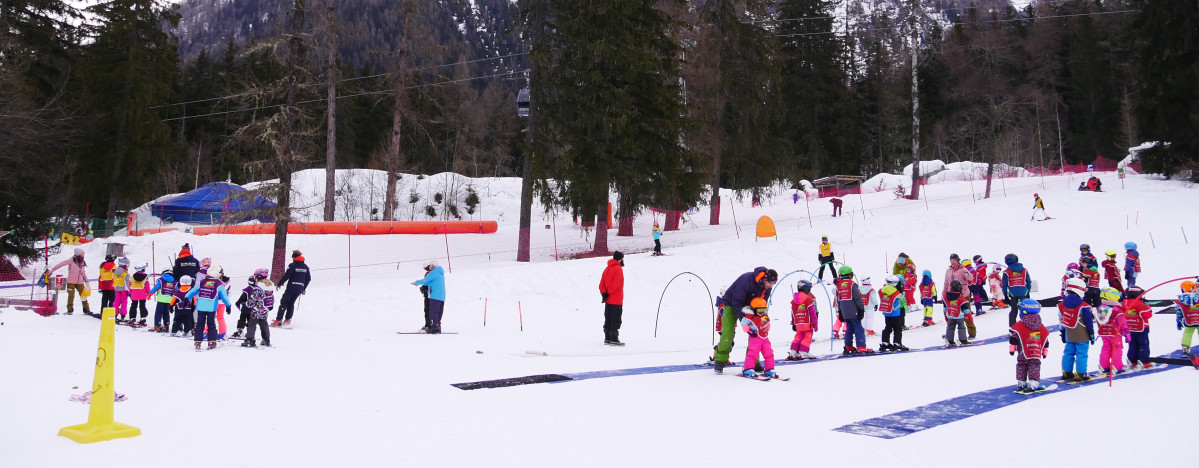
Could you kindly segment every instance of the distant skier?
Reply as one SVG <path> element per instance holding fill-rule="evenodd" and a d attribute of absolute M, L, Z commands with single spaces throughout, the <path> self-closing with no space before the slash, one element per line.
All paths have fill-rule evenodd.
<path fill-rule="evenodd" d="M 430 328 L 426 333 L 433 334 L 440 334 L 446 298 L 446 286 L 444 272 L 434 259 L 424 263 L 424 268 L 428 273 L 422 278 L 411 283 L 418 286 L 425 285 L 429 287 L 430 310 L 429 315 Z M 286 301 L 292 289 L 290 285 L 282 300 Z M 623 276 L 620 281 L 623 285 Z"/>
<path fill-rule="evenodd" d="M 1101 294 L 1101 304 L 1094 315 L 1098 329 L 1097 333 L 1102 341 L 1099 363 L 1104 375 L 1113 372 L 1120 374 L 1124 371 L 1123 358 L 1123 345 L 1130 340 L 1129 328 L 1122 308 L 1120 304 L 1120 293 L 1113 288 L 1107 288 Z"/>
<path fill-rule="evenodd" d="M 1009 327 L 1015 324 L 1021 302 L 1030 295 L 1032 281 L 1028 272 L 1019 261 L 1018 255 L 1010 253 L 1005 256 L 1004 260 L 1007 267 L 1003 273 L 1001 282 L 1004 299 L 1012 305 L 1009 314 Z"/>
<path fill-rule="evenodd" d="M 837 306 L 840 317 L 847 327 L 844 337 L 844 346 L 843 355 L 869 354 L 875 352 L 867 347 L 864 329 L 862 323 L 865 313 L 865 301 L 858 286 L 853 280 L 853 272 L 851 266 L 843 265 L 838 269 L 839 277 L 836 282 Z"/>
<path fill-rule="evenodd" d="M 741 275 L 726 289 L 721 316 L 722 323 L 721 330 L 721 336 L 714 355 L 712 359 L 715 372 L 722 373 L 730 354 L 737 324 L 744 315 L 749 312 L 749 304 L 755 298 L 768 299 L 773 287 L 778 280 L 778 275 L 775 270 L 760 266 L 751 271 Z"/>
<path fill-rule="evenodd" d="M 1126 253 L 1124 270 L 1126 279 L 1129 287 L 1135 286 L 1137 277 L 1141 271 L 1141 264 L 1137 248 L 1137 244 L 1133 242 L 1127 242 L 1125 245 Z"/>
<path fill-rule="evenodd" d="M 67 266 L 66 288 L 68 292 L 67 297 L 67 310 L 65 314 L 69 315 L 73 313 L 74 297 L 78 293 L 84 314 L 91 314 L 85 291 L 90 294 L 90 288 L 86 270 L 87 265 L 84 256 L 84 249 L 75 247 L 72 257 L 55 265 L 46 275 L 48 281 L 53 273 L 63 267 Z"/>
<path fill-rule="evenodd" d="M 975 255 L 968 264 L 964 261 L 963 263 L 971 273 L 973 280 L 967 285 L 973 300 L 976 315 L 982 315 L 986 313 L 982 306 L 984 303 L 989 301 L 985 286 L 987 279 L 988 264 L 984 263 L 982 255 Z"/>
<path fill-rule="evenodd" d="M 835 278 L 835 267 L 831 266 L 835 259 L 835 255 L 829 242 L 827 234 L 821 238 L 819 246 L 818 263 L 819 261 L 818 279 L 823 282 L 823 276 L 826 266 L 829 268 L 830 272 L 833 272 Z"/>
<path fill-rule="evenodd" d="M 622 323 L 624 278 L 623 273 L 623 252 L 615 251 L 602 274 L 599 285 L 602 301 L 605 305 L 603 329 L 605 336 L 604 344 L 612 346 L 624 346 L 624 343 L 619 341 L 619 329 Z"/>
<path fill-rule="evenodd" d="M 792 328 L 795 334 L 791 344 L 787 360 L 799 360 L 805 358 L 811 358 L 810 347 L 815 332 L 818 331 L 819 315 L 814 298 L 811 292 L 812 283 L 806 280 L 800 280 L 797 285 L 797 290 L 794 294 L 791 304 L 792 316 Z"/>
<path fill-rule="evenodd" d="M 243 291 L 246 297 L 246 301 L 243 308 L 250 316 L 248 323 L 249 329 L 242 347 L 256 347 L 255 332 L 256 327 L 262 331 L 262 346 L 271 347 L 270 334 L 268 323 L 270 310 L 274 305 L 273 284 L 269 278 L 269 271 L 265 268 L 260 268 L 249 278 L 248 285 Z"/>
<path fill-rule="evenodd" d="M 218 336 L 218 329 L 215 315 L 218 308 L 218 302 L 222 303 L 228 308 L 232 308 L 232 304 L 220 279 L 215 274 L 207 277 L 195 288 L 188 292 L 184 298 L 185 303 L 195 299 L 195 306 L 198 317 L 194 329 L 194 344 L 196 350 L 200 350 L 202 340 L 206 332 L 209 350 L 215 349 Z"/>
<path fill-rule="evenodd" d="M 1072 278 L 1068 280 L 1066 293 L 1058 304 L 1059 320 L 1061 327 L 1060 333 L 1064 348 L 1062 354 L 1062 381 L 1084 382 L 1090 380 L 1087 369 L 1089 350 L 1089 346 L 1094 343 L 1095 338 L 1093 308 L 1084 301 L 1083 296 L 1088 289 L 1081 278 Z"/>
<path fill-rule="evenodd" d="M 154 319 L 155 326 L 149 330 L 160 333 L 165 333 L 170 331 L 171 323 L 171 319 L 177 286 L 177 282 L 170 270 L 163 270 L 153 286 L 148 293 L 154 296 L 156 304 Z"/>
<path fill-rule="evenodd" d="M 746 313 L 740 322 L 744 331 L 749 335 L 746 358 L 743 364 L 742 375 L 748 377 L 757 377 L 755 370 L 755 364 L 758 360 L 759 354 L 763 359 L 763 377 L 778 378 L 774 370 L 775 364 L 773 349 L 768 337 L 770 329 L 770 319 L 767 313 L 768 304 L 765 299 L 755 298 L 750 301 L 751 312 Z"/>
<path fill-rule="evenodd" d="M 117 261 L 117 265 L 112 271 L 112 284 L 114 295 L 113 305 L 116 317 L 115 322 L 119 324 L 127 320 L 129 296 L 128 285 L 130 278 L 129 266 L 130 262 L 127 257 L 122 256 Z"/>
<path fill-rule="evenodd" d="M 860 282 L 860 289 L 865 305 L 865 313 L 862 321 L 862 325 L 867 336 L 873 336 L 877 334 L 874 327 L 874 321 L 879 307 L 880 301 L 878 292 L 873 288 L 870 277 L 865 277 Z"/>
<path fill-rule="evenodd" d="M 652 234 L 655 246 L 653 255 L 658 256 L 663 255 L 661 248 L 661 243 L 660 239 L 662 234 L 661 228 L 660 230 L 659 225 L 655 220 L 652 230 Z"/>
<path fill-rule="evenodd" d="M 1045 220 L 1052 219 L 1047 213 L 1042 199 L 1039 197 L 1039 193 L 1034 193 L 1034 199 L 1033 214 L 1030 220 L 1035 220 L 1038 213 L 1044 217 L 1040 220 Z"/>
<path fill-rule="evenodd" d="M 146 321 L 148 314 L 146 303 L 149 293 L 151 287 L 148 280 L 148 276 L 145 271 L 149 265 L 143 264 L 135 267 L 135 272 L 131 275 L 128 286 L 130 302 L 130 324 L 141 327 L 146 325 Z"/>
<path fill-rule="evenodd" d="M 834 197 L 829 200 L 833 208 L 833 212 L 832 216 L 835 217 L 842 214 L 842 210 L 843 200 L 836 197 Z"/>
<path fill-rule="evenodd" d="M 191 278 L 194 283 L 198 281 L 198 274 L 201 268 L 200 263 L 192 254 L 189 243 L 185 243 L 178 254 L 177 258 L 172 269 L 172 275 L 177 281 L 186 276 Z"/>
<path fill-rule="evenodd" d="M 177 286 L 173 300 L 175 315 L 174 323 L 171 329 L 171 336 L 176 336 L 177 332 L 182 334 L 178 336 L 185 336 L 195 328 L 194 303 L 190 300 L 185 300 L 187 293 L 191 291 L 193 287 L 193 276 L 185 276 L 177 281 Z"/>
<path fill-rule="evenodd" d="M 1153 311 L 1142 301 L 1141 296 L 1144 291 L 1136 286 L 1130 286 L 1125 291 L 1121 305 L 1124 310 L 1126 320 L 1129 326 L 1131 338 L 1127 356 L 1130 363 L 1130 370 L 1147 369 L 1152 368 L 1153 364 L 1148 361 L 1150 354 L 1149 329 L 1149 320 L 1153 315 Z"/>
<path fill-rule="evenodd" d="M 299 296 L 306 294 L 306 290 L 312 279 L 310 270 L 306 263 L 301 251 L 294 249 L 291 255 L 292 261 L 288 266 L 286 272 L 275 286 L 277 290 L 286 286 L 277 311 L 276 319 L 271 326 L 289 325 L 295 309 L 295 303 Z"/>
<path fill-rule="evenodd" d="M 1086 291 L 1083 297 L 1084 301 L 1093 307 L 1097 307 L 1100 302 L 1100 282 L 1101 276 L 1098 265 L 1093 257 L 1082 257 L 1083 262 L 1081 265 L 1081 272 L 1086 285 Z"/>
<path fill-rule="evenodd" d="M 101 294 L 101 314 L 104 308 L 114 307 L 115 301 L 114 276 L 114 269 L 116 268 L 115 257 L 110 254 L 100 266 L 98 285 L 98 289 Z"/>
<path fill-rule="evenodd" d="M 1016 372 L 1017 386 L 1016 393 L 1027 394 L 1045 390 L 1039 383 L 1041 362 L 1046 355 L 1048 348 L 1048 329 L 1043 325 L 1039 314 L 1042 306 L 1034 299 L 1023 299 L 1019 305 L 1020 322 L 1012 325 L 1010 329 L 1009 354 L 1017 356 Z"/>

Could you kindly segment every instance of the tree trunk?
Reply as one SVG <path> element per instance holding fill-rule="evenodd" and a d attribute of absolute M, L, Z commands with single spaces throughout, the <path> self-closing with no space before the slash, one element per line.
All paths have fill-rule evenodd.
<path fill-rule="evenodd" d="M 517 262 L 529 262 L 531 245 L 531 211 L 533 186 L 532 169 L 537 151 L 540 147 L 538 140 L 538 122 L 539 106 L 538 91 L 532 87 L 541 85 L 544 81 L 541 68 L 537 61 L 531 61 L 528 124 L 526 131 L 526 151 L 523 152 L 521 172 L 522 182 L 520 200 L 517 255 Z M 541 42 L 544 36 L 544 9 L 538 9 L 539 13 L 534 13 L 532 20 L 532 26 L 531 43 L 532 47 L 544 47 Z"/>
<path fill-rule="evenodd" d="M 719 192 L 720 188 L 721 156 L 718 152 L 713 159 L 713 174 L 711 178 L 710 186 L 712 191 L 710 198 L 710 214 L 709 225 L 720 225 L 720 209 L 721 209 Z"/>
<path fill-rule="evenodd" d="M 990 199 L 994 169 L 995 165 L 993 161 L 988 163 L 987 176 L 987 181 L 984 195 L 984 199 Z"/>
<path fill-rule="evenodd" d="M 912 175 L 912 188 L 910 192 L 910 199 L 919 200 L 920 183 L 920 129 L 919 106 L 918 77 L 918 62 L 919 36 L 918 23 L 916 19 L 916 13 L 919 6 L 919 0 L 911 0 L 912 9 L 910 18 L 911 38 L 911 76 L 912 86 L 911 90 L 912 100 L 912 132 L 911 137 L 913 170 Z"/>
<path fill-rule="evenodd" d="M 275 216 L 275 228 L 272 263 L 272 280 L 277 283 L 282 277 L 285 271 L 287 240 L 287 231 L 290 218 L 290 195 L 292 174 L 290 170 L 285 169 L 280 175 L 280 180 L 277 199 L 278 210 Z"/>
<path fill-rule="evenodd" d="M 281 112 L 282 118 L 280 124 L 281 142 L 276 154 L 280 179 L 276 213 L 271 279 L 277 283 L 284 273 L 288 228 L 290 220 L 290 199 L 291 181 L 296 159 L 295 130 L 295 121 L 290 112 Z M 303 34 L 306 11 L 305 0 L 294 0 L 290 29 L 292 36 L 289 40 L 289 54 L 287 60 L 288 74 L 285 104 L 289 109 L 295 109 L 298 99 L 301 59 L 304 53 Z"/>
<path fill-rule="evenodd" d="M 595 229 L 595 239 L 593 253 L 596 256 L 602 256 L 611 255 L 608 246 L 608 229 L 609 229 L 607 217 L 607 202 L 606 200 L 597 205 Z"/>
<path fill-rule="evenodd" d="M 385 198 L 384 221 L 395 221 L 394 211 L 397 204 L 396 199 L 397 174 L 401 158 L 401 147 L 402 125 L 404 102 L 404 86 L 403 71 L 401 71 L 397 82 L 394 99 L 392 116 L 393 122 L 391 134 L 386 157 L 387 181 L 387 190 Z"/>
<path fill-rule="evenodd" d="M 332 0 L 329 4 L 326 14 L 327 40 L 327 61 L 326 66 L 327 74 L 327 128 L 325 193 L 324 208 L 324 221 L 334 221 L 335 216 L 336 136 L 336 84 L 338 79 L 337 52 L 336 15 L 337 4 L 336 0 Z"/>
<path fill-rule="evenodd" d="M 629 237 L 633 236 L 633 223 L 635 219 L 632 212 L 632 207 L 629 201 L 627 190 L 621 192 L 616 214 L 618 225 L 618 231 L 617 235 L 623 237 Z"/>

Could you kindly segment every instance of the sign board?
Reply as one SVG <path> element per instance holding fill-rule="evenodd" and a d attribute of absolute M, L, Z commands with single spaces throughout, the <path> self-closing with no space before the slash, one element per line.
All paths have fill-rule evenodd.
<path fill-rule="evenodd" d="M 1094 165 L 1092 164 L 1088 164 L 1087 167 L 1087 171 L 1092 172 L 1094 171 Z"/>

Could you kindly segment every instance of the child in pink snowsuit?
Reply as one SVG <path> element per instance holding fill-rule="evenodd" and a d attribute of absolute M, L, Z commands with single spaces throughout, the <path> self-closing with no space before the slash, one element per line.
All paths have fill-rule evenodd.
<path fill-rule="evenodd" d="M 131 275 L 128 270 L 130 262 L 127 257 L 120 257 L 117 262 L 118 266 L 113 271 L 113 288 L 115 292 L 115 301 L 114 305 L 116 318 L 118 323 L 122 322 L 126 320 L 128 311 L 129 291 L 128 283 Z"/>
<path fill-rule="evenodd" d="M 795 333 L 790 349 L 787 360 L 799 360 L 806 357 L 810 358 L 810 347 L 814 334 L 818 328 L 818 312 L 814 304 L 814 298 L 810 291 L 812 284 L 807 281 L 799 281 L 798 291 L 794 294 L 792 302 L 792 327 Z"/>
<path fill-rule="evenodd" d="M 749 377 L 757 377 L 754 368 L 759 356 L 763 358 L 764 375 L 770 377 L 777 376 L 774 372 L 775 362 L 772 346 L 768 338 L 770 326 L 770 320 L 767 314 L 767 302 L 761 298 L 755 298 L 749 303 L 753 313 L 747 313 L 741 320 L 742 329 L 750 336 L 742 374 Z"/>
<path fill-rule="evenodd" d="M 1097 335 L 1101 338 L 1102 343 L 1099 361 L 1099 365 L 1105 374 L 1113 371 L 1118 374 L 1124 371 L 1123 358 L 1123 344 L 1130 340 L 1130 330 L 1125 317 L 1124 311 L 1120 304 L 1120 293 L 1113 288 L 1105 288 L 1101 294 L 1102 303 L 1097 309 L 1095 317 L 1098 327 Z"/>

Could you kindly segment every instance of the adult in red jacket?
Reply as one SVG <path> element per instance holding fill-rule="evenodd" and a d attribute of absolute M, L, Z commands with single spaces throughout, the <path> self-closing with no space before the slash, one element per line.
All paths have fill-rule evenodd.
<path fill-rule="evenodd" d="M 618 340 L 619 329 L 621 325 L 623 309 L 623 292 L 624 280 L 622 267 L 624 266 L 623 260 L 624 254 L 619 251 L 615 251 L 612 258 L 608 262 L 600 280 L 599 289 L 605 305 L 604 314 L 605 318 L 603 328 L 605 336 L 605 345 L 622 346 L 625 344 Z"/>

